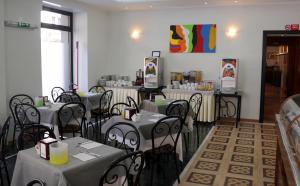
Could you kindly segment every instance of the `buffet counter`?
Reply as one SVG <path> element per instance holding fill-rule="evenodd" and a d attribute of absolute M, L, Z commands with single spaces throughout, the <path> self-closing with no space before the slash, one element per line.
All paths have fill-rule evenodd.
<path fill-rule="evenodd" d="M 203 97 L 203 99 L 199 115 L 198 116 L 198 121 L 205 122 L 214 122 L 215 120 L 215 100 L 214 91 L 202 91 L 192 90 L 172 89 L 163 89 L 163 93 L 166 95 L 167 99 L 183 99 L 189 101 L 190 98 L 192 94 L 197 93 L 201 93 Z"/>
<path fill-rule="evenodd" d="M 105 87 L 106 90 L 112 90 L 113 92 L 113 96 L 111 104 L 111 106 L 116 103 L 121 103 L 119 102 L 127 103 L 127 96 L 129 96 L 133 98 L 137 103 L 138 101 L 138 89 L 141 87 L 137 86 L 134 86 L 130 87 Z"/>
<path fill-rule="evenodd" d="M 201 107 L 200 112 L 198 116 L 198 121 L 205 122 L 214 122 L 215 120 L 215 100 L 214 91 L 200 91 L 192 90 L 170 89 L 163 89 L 163 93 L 166 95 L 167 99 L 175 99 L 173 100 L 182 99 L 189 101 L 189 100 L 192 94 L 199 92 L 203 95 L 203 101 Z M 131 96 L 138 104 L 138 92 L 139 86 L 134 86 L 130 87 L 105 87 L 106 90 L 112 90 L 113 92 L 113 96 L 111 106 L 116 103 L 122 102 L 127 103 L 127 101 L 126 97 Z"/>

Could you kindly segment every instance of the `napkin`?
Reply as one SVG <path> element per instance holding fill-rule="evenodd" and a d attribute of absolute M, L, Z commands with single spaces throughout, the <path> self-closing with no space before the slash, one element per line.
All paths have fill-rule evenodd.
<path fill-rule="evenodd" d="M 102 144 L 95 142 L 91 142 L 93 141 L 89 142 L 86 142 L 80 145 L 80 147 L 87 149 L 90 149 L 95 148 L 101 146 L 102 146 Z"/>
<path fill-rule="evenodd" d="M 80 153 L 72 156 L 82 161 L 86 161 L 96 158 L 96 157 L 89 154 L 84 153 Z"/>

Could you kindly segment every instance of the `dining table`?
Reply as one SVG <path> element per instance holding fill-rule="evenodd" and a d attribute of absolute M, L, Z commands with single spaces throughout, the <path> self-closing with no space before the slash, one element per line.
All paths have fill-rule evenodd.
<path fill-rule="evenodd" d="M 22 186 L 34 179 L 39 179 L 44 181 L 47 186 L 98 186 L 100 178 L 105 171 L 110 166 L 111 162 L 126 154 L 125 152 L 119 149 L 96 142 L 79 137 L 75 137 L 62 141 L 68 144 L 68 163 L 61 165 L 53 165 L 47 160 L 43 159 L 36 153 L 36 149 L 34 147 L 24 150 L 18 152 L 17 158 L 11 183 L 11 186 Z"/>
<path fill-rule="evenodd" d="M 52 124 L 52 125 L 54 129 L 54 134 L 55 134 L 57 138 L 59 138 L 58 121 L 58 113 L 59 109 L 66 103 L 56 102 L 55 103 L 51 103 L 50 105 L 39 107 L 37 107 L 40 113 L 41 123 L 43 123 Z M 91 110 L 99 107 L 99 104 L 100 98 L 102 94 L 100 93 L 85 93 L 80 95 L 81 99 L 81 102 L 85 105 L 86 109 L 86 117 L 88 121 L 90 120 L 91 116 Z"/>
<path fill-rule="evenodd" d="M 132 121 L 124 119 L 123 116 L 113 116 L 102 125 L 102 133 L 104 133 L 105 134 L 107 130 L 115 124 L 119 122 L 125 122 L 133 124 L 137 129 L 140 135 L 140 146 L 139 150 L 143 151 L 147 151 L 152 149 L 152 135 L 151 137 L 152 128 L 154 127 L 158 120 L 162 119 L 162 118 L 166 117 L 166 115 L 154 112 L 144 111 L 146 110 L 141 110 L 139 114 L 139 119 L 136 121 Z M 178 140 L 178 142 L 176 148 L 176 152 L 179 156 L 179 158 L 182 162 L 183 158 L 182 141 L 182 136 L 180 133 Z M 155 136 L 154 142 L 156 146 L 159 146 L 160 144 L 167 135 L 163 136 Z M 164 141 L 163 145 L 167 144 L 174 145 L 174 144 L 170 136 L 168 136 Z M 175 133 L 171 136 L 174 138 L 177 134 Z"/>
<path fill-rule="evenodd" d="M 140 106 L 140 109 L 145 110 L 151 112 L 159 113 L 162 114 L 166 114 L 166 110 L 170 103 L 171 103 L 176 100 L 171 99 L 167 99 L 161 100 L 158 102 L 153 101 L 149 100 L 146 99 L 145 101 L 144 99 Z M 194 121 L 193 118 L 195 114 L 192 108 L 193 107 L 190 107 L 186 118 L 185 123 L 189 132 L 192 132 L 193 130 L 193 125 Z M 187 129 L 186 131 L 184 126 L 184 132 L 187 132 Z"/>

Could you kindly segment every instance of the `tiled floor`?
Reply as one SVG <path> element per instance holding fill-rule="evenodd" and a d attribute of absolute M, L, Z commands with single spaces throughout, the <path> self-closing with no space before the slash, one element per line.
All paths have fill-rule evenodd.
<path fill-rule="evenodd" d="M 275 126 L 271 124 L 265 125 L 261 128 L 261 125 L 253 123 L 241 123 L 239 128 L 226 125 L 221 125 L 214 127 L 183 172 L 181 176 L 181 186 L 205 186 L 209 185 L 214 186 L 272 186 L 276 184 L 274 184 L 276 156 L 276 147 L 277 147 Z"/>

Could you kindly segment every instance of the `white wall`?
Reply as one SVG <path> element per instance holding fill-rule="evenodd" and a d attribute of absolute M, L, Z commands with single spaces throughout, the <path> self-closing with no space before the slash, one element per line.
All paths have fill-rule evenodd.
<path fill-rule="evenodd" d="M 82 91 L 87 91 L 88 87 L 87 88 L 88 82 L 88 75 L 87 77 L 88 71 L 88 66 L 87 62 L 88 60 L 87 55 L 88 57 L 87 50 L 87 14 L 85 13 L 80 12 L 74 14 L 74 28 L 73 26 L 74 36 L 74 64 L 75 69 L 74 78 L 75 83 L 79 82 L 78 83 L 79 89 Z M 79 65 L 78 71 L 78 78 L 77 76 L 77 59 L 78 61 L 78 67 Z M 78 42 L 78 50 L 77 52 L 76 46 L 76 42 Z"/>
<path fill-rule="evenodd" d="M 262 30 L 283 30 L 285 24 L 294 23 L 299 23 L 300 10 L 300 5 L 285 5 L 277 6 L 273 6 L 262 6 L 222 7 L 179 9 L 156 10 L 128 12 L 112 13 L 110 22 L 111 22 L 109 41 L 109 58 L 110 67 L 107 73 L 117 73 L 130 75 L 134 81 L 135 70 L 142 67 L 144 57 L 151 55 L 151 50 L 160 50 L 164 59 L 164 76 L 167 84 L 170 79 L 170 72 L 177 71 L 199 70 L 203 71 L 203 79 L 208 80 L 217 80 L 219 75 L 219 67 L 221 59 L 227 57 L 235 57 L 240 60 L 239 67 L 239 89 L 244 92 L 242 102 L 242 118 L 258 119 L 259 115 L 260 101 L 261 68 L 262 50 Z M 173 24 L 211 24 L 217 24 L 217 52 L 214 54 L 173 54 L 169 53 L 169 26 Z M 240 28 L 238 37 L 234 39 L 229 39 L 224 35 L 226 28 L 230 25 L 234 25 Z M 137 41 L 133 41 L 130 37 L 130 31 L 136 27 L 142 29 L 142 37 Z"/>
<path fill-rule="evenodd" d="M 5 65 L 5 61 L 4 42 L 4 27 L 3 23 L 4 19 L 4 0 L 0 0 L 0 40 L 0 123 L 2 124 L 5 119 L 6 115 L 6 85 L 5 78 L 6 80 L 5 74 L 6 76 Z"/>
<path fill-rule="evenodd" d="M 37 96 L 42 94 L 41 71 L 41 50 L 40 33 L 40 29 L 31 30 L 15 28 L 5 27 L 5 45 L 6 67 L 6 81 L 7 99 L 16 94 L 23 93 L 29 94 L 31 96 Z M 40 25 L 40 13 L 42 5 L 40 0 L 5 0 L 5 19 L 7 20 L 28 22 L 29 23 L 37 25 Z"/>

